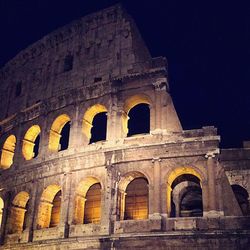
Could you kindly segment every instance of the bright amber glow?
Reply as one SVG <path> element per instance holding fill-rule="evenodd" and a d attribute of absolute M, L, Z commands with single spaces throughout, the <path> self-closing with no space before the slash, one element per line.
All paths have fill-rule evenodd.
<path fill-rule="evenodd" d="M 2 150 L 1 156 L 1 160 L 0 162 L 1 168 L 6 169 L 10 167 L 13 164 L 14 150 L 15 152 L 16 138 L 14 135 L 10 135 L 6 140 L 4 143 Z"/>
<path fill-rule="evenodd" d="M 171 186 L 174 180 L 178 177 L 185 174 L 188 174 L 196 176 L 200 181 L 202 181 L 202 177 L 201 176 L 196 170 L 191 167 L 181 167 L 174 169 L 170 174 L 167 181 L 167 210 L 169 214 L 171 210 L 171 193 L 172 189 Z"/>
<path fill-rule="evenodd" d="M 61 132 L 66 123 L 70 121 L 70 119 L 68 115 L 67 114 L 63 114 L 59 116 L 54 120 L 54 121 L 52 125 L 50 130 L 49 141 L 49 149 L 53 151 L 58 151 L 60 148 L 60 144 Z"/>
<path fill-rule="evenodd" d="M 125 200 L 125 212 L 124 219 L 130 220 L 147 219 L 148 217 L 148 183 L 146 179 L 144 178 L 136 178 L 127 186 Z"/>
<path fill-rule="evenodd" d="M 100 183 L 97 178 L 91 177 L 89 177 L 84 180 L 80 182 L 76 190 L 75 202 L 74 221 L 75 224 L 92 223 L 97 223 L 100 221 L 101 213 L 101 187 Z M 85 215 L 87 216 L 85 219 Z M 88 201 L 90 202 L 85 202 Z M 86 210 L 85 208 L 86 205 Z"/>
<path fill-rule="evenodd" d="M 23 231 L 24 227 L 25 218 L 26 210 L 27 203 L 29 199 L 30 198 L 28 193 L 23 191 L 17 194 L 12 202 L 12 204 L 9 221 L 9 229 L 8 233 L 19 233 Z"/>
<path fill-rule="evenodd" d="M 32 160 L 30 159 L 34 158 L 34 151 L 35 141 L 38 135 L 40 134 L 41 130 L 39 126 L 37 125 L 33 125 L 33 126 L 29 128 L 24 137 L 22 151 L 23 155 L 26 160 Z"/>
<path fill-rule="evenodd" d="M 90 141 L 91 136 L 91 132 L 92 124 L 94 118 L 98 113 L 107 112 L 107 111 L 106 107 L 100 104 L 95 104 L 86 111 L 83 118 L 83 123 L 82 125 L 83 133 Z"/>
<path fill-rule="evenodd" d="M 149 97 L 143 94 L 138 94 L 140 95 L 135 95 L 127 99 L 125 102 L 123 109 L 124 112 L 122 116 L 122 125 L 124 133 L 127 135 L 128 131 L 128 123 L 129 117 L 128 115 L 130 110 L 134 107 L 139 104 L 146 104 L 151 105 L 151 101 Z"/>
<path fill-rule="evenodd" d="M 57 185 L 49 185 L 43 192 L 41 197 L 38 211 L 37 226 L 38 229 L 43 228 L 48 228 L 53 226 L 57 226 L 60 220 L 61 199 L 61 187 Z M 52 208 L 55 207 L 54 209 Z"/>

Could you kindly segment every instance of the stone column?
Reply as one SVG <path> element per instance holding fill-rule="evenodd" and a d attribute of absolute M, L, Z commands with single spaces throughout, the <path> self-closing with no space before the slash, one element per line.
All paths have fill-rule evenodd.
<path fill-rule="evenodd" d="M 221 199 L 220 198 L 218 195 L 216 188 L 216 173 L 217 161 L 216 154 L 220 153 L 216 150 L 217 151 L 209 152 L 207 153 L 205 157 L 207 158 L 207 164 L 208 184 L 208 201 L 209 199 L 208 208 L 208 212 L 205 213 L 205 215 L 213 217 L 219 216 L 220 214 L 218 210 L 217 201 L 217 199 Z"/>
<path fill-rule="evenodd" d="M 153 189 L 153 193 L 154 197 L 153 198 L 154 202 L 153 211 L 153 216 L 156 217 L 160 217 L 161 211 L 161 194 L 160 190 L 161 184 L 161 159 L 159 158 L 154 158 L 153 160 L 152 158 L 153 167 L 154 173 L 153 171 L 154 182 Z"/>

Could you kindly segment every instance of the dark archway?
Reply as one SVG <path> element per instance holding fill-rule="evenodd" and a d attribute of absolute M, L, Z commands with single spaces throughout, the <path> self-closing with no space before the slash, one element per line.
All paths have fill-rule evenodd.
<path fill-rule="evenodd" d="M 141 103 L 143 104 L 138 104 L 132 108 L 130 110 L 128 114 L 129 118 L 128 123 L 128 136 L 132 136 L 132 135 L 149 133 L 150 131 L 150 109 L 148 104 Z"/>
<path fill-rule="evenodd" d="M 68 121 L 63 127 L 61 131 L 61 136 L 59 144 L 60 142 L 60 150 L 58 151 L 62 151 L 67 149 L 69 144 L 70 127 L 70 121 Z"/>
<path fill-rule="evenodd" d="M 241 209 L 243 215 L 246 216 L 250 214 L 249 209 L 249 203 L 248 201 L 249 195 L 246 189 L 239 185 L 235 184 L 231 186 L 232 188 L 239 205 Z"/>
<path fill-rule="evenodd" d="M 91 136 L 89 144 L 100 141 L 102 141 L 106 140 L 107 122 L 107 112 L 101 112 L 97 114 L 94 117 L 92 124 L 91 132 Z"/>

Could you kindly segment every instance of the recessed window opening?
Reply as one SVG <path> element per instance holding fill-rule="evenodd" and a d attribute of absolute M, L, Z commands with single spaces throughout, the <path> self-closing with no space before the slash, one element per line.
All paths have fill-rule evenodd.
<path fill-rule="evenodd" d="M 73 59 L 74 59 L 72 55 L 67 55 L 64 60 L 64 72 L 66 72 L 72 70 L 73 66 Z"/>
<path fill-rule="evenodd" d="M 61 201 L 61 196 L 62 194 L 60 190 L 55 196 L 53 202 L 53 207 L 52 207 L 50 223 L 49 227 L 55 227 L 59 224 L 60 220 Z"/>
<path fill-rule="evenodd" d="M 97 114 L 96 114 L 94 118 L 92 123 L 91 134 L 91 138 L 89 144 L 100 141 L 106 140 L 107 121 L 107 112 L 101 112 Z"/>
<path fill-rule="evenodd" d="M 147 219 L 148 217 L 148 183 L 146 179 L 142 177 L 135 178 L 135 179 L 129 183 L 126 189 L 125 204 L 125 208 L 124 219 L 127 220 Z"/>
<path fill-rule="evenodd" d="M 84 216 L 84 224 L 93 223 L 98 223 L 100 222 L 101 208 L 101 187 L 100 183 L 95 183 L 97 184 L 92 185 L 87 192 L 86 197 L 85 207 Z"/>
<path fill-rule="evenodd" d="M 94 80 L 94 82 L 97 82 L 102 81 L 102 77 L 95 77 Z"/>
<path fill-rule="evenodd" d="M 179 176 L 173 181 L 173 182 L 171 186 L 172 190 L 171 197 L 171 212 L 170 217 L 199 217 L 203 215 L 202 192 L 202 191 L 199 178 L 191 174 L 183 174 Z"/>
<path fill-rule="evenodd" d="M 38 135 L 35 140 L 34 143 L 35 144 L 34 147 L 34 157 L 32 158 L 36 158 L 38 156 L 39 150 L 40 139 L 40 135 Z"/>
<path fill-rule="evenodd" d="M 21 81 L 16 84 L 15 96 L 18 97 L 21 95 L 22 91 L 22 82 Z"/>
<path fill-rule="evenodd" d="M 62 129 L 61 134 L 60 143 L 59 141 L 60 145 L 60 150 L 58 151 L 62 151 L 67 149 L 69 144 L 70 127 L 70 121 L 68 121 L 64 126 Z"/>
<path fill-rule="evenodd" d="M 150 131 L 150 112 L 149 105 L 147 104 L 138 104 L 131 109 L 128 114 L 129 118 L 128 123 L 128 136 L 132 136 L 132 135 L 149 133 Z"/>

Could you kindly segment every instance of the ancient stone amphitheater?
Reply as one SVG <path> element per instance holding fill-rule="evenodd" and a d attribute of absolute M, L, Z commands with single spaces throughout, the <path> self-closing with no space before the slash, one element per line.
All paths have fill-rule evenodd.
<path fill-rule="evenodd" d="M 215 127 L 207 127 L 191 130 L 183 130 L 173 104 L 169 91 L 167 66 L 165 57 L 152 58 L 139 33 L 133 20 L 120 5 L 115 5 L 71 23 L 51 33 L 22 51 L 0 70 L 0 147 L 1 151 L 0 190 L 1 249 L 250 249 L 249 193 L 250 189 L 250 142 L 245 142 L 242 149 L 219 149 L 220 138 Z"/>

